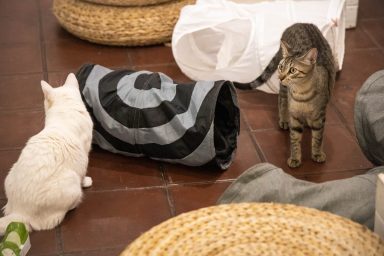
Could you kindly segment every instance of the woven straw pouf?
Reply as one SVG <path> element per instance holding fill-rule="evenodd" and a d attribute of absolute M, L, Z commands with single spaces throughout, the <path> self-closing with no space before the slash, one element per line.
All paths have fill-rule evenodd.
<path fill-rule="evenodd" d="M 154 227 L 142 235 L 127 247 L 119 256 L 138 255 L 190 256 L 225 255 L 237 256 L 250 255 L 355 255 L 359 256 L 376 255 L 384 256 L 384 242 L 374 233 L 364 226 L 333 214 L 314 209 L 284 204 L 262 203 L 241 203 L 215 206 L 201 209 L 176 216 Z"/>
<path fill-rule="evenodd" d="M 82 39 L 97 43 L 108 45 L 129 46 L 141 46 L 169 42 L 171 38 L 174 26 L 176 24 L 181 8 L 186 5 L 194 3 L 196 0 L 175 0 L 166 2 L 161 4 L 129 7 L 125 7 L 91 3 L 86 1 L 76 0 L 54 0 L 53 5 L 53 11 L 59 22 L 66 30 Z"/>
<path fill-rule="evenodd" d="M 147 5 L 160 4 L 166 2 L 173 1 L 171 0 L 83 0 L 85 1 L 93 3 L 108 5 L 117 6 L 143 6 Z"/>

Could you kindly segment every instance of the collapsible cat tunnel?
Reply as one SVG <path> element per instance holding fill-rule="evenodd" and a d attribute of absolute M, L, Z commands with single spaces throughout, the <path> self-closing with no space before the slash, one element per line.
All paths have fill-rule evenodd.
<path fill-rule="evenodd" d="M 179 18 L 173 31 L 172 42 L 172 49 L 175 60 L 182 72 L 193 80 L 229 80 L 244 83 L 250 82 L 259 76 L 269 63 L 280 47 L 280 39 L 285 29 L 297 22 L 312 23 L 318 27 L 330 45 L 334 56 L 337 67 L 341 70 L 344 56 L 345 40 L 345 21 L 344 12 L 345 0 L 286 0 L 282 1 L 268 0 L 197 0 L 195 5 L 188 5 L 182 8 Z M 280 83 L 276 71 L 271 79 L 256 89 L 271 93 L 279 93 Z"/>
<path fill-rule="evenodd" d="M 200 81 L 187 84 L 178 84 L 164 74 L 146 71 L 118 70 L 114 71 L 98 65 L 86 64 L 80 68 L 76 75 L 78 79 L 83 99 L 94 122 L 94 131 L 93 142 L 105 150 L 130 156 L 147 156 L 153 159 L 193 166 L 215 163 L 222 169 L 227 169 L 233 160 L 240 127 L 240 117 L 235 90 L 232 83 L 228 81 Z"/>

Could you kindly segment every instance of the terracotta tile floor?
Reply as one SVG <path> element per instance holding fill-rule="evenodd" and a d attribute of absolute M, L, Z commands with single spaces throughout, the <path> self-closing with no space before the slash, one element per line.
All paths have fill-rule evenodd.
<path fill-rule="evenodd" d="M 68 213 L 63 223 L 54 230 L 32 233 L 32 248 L 29 255 L 116 255 L 130 242 L 151 227 L 171 217 L 183 212 L 214 204 L 219 196 L 236 177 L 254 164 L 267 161 L 281 167 L 289 173 L 299 178 L 316 182 L 350 177 L 364 172 L 372 166 L 362 154 L 354 135 L 353 112 L 355 94 L 368 76 L 379 69 L 384 69 L 384 0 L 360 0 L 358 28 L 347 31 L 345 59 L 343 69 L 338 78 L 332 101 L 329 107 L 325 136 L 325 149 L 329 158 L 325 164 L 314 164 L 308 155 L 309 137 L 305 135 L 304 144 L 305 152 L 303 166 L 295 170 L 289 169 L 285 163 L 288 153 L 288 133 L 277 129 L 276 95 L 268 95 L 261 92 L 239 92 L 238 96 L 241 109 L 242 124 L 236 159 L 227 172 L 204 167 L 194 168 L 157 162 L 143 158 L 137 159 L 112 154 L 95 147 L 90 156 L 89 173 L 95 182 L 92 188 L 86 190 L 83 203 L 76 209 Z M 141 69 L 164 72 L 176 80 L 183 82 L 190 81 L 180 71 L 174 61 L 169 47 L 161 46 L 134 48 L 115 48 L 91 44 L 76 38 L 60 28 L 50 10 L 51 0 L 32 0 L 18 1 L 0 0 L 0 167 L 1 187 L 6 174 L 18 156 L 27 139 L 42 129 L 44 115 L 39 80 L 44 79 L 55 85 L 61 84 L 68 72 L 73 72 L 84 63 L 96 63 L 110 67 Z M 0 204 L 7 202 L 1 188 Z"/>

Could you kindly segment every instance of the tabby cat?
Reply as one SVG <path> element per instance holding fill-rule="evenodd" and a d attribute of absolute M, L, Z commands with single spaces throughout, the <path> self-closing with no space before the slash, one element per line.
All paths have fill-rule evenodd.
<path fill-rule="evenodd" d="M 258 87 L 268 80 L 275 71 L 278 70 L 278 76 L 281 82 L 278 99 L 279 117 L 279 126 L 283 129 L 290 129 L 291 154 L 287 162 L 291 168 L 300 166 L 301 162 L 301 143 L 303 130 L 305 126 L 309 127 L 312 133 L 311 154 L 313 160 L 320 163 L 325 161 L 326 156 L 322 149 L 322 144 L 327 103 L 330 99 L 332 89 L 335 83 L 336 67 L 330 46 L 318 28 L 314 24 L 300 23 L 296 23 L 286 29 L 282 36 L 279 50 L 263 72 L 257 79 L 247 84 L 235 83 L 236 87 L 242 89 L 252 89 Z"/>

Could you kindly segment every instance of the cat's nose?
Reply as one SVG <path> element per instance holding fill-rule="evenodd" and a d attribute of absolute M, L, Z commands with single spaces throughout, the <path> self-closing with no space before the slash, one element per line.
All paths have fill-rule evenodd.
<path fill-rule="evenodd" d="M 279 74 L 278 77 L 280 81 L 283 81 L 286 76 L 287 75 L 281 74 Z"/>

